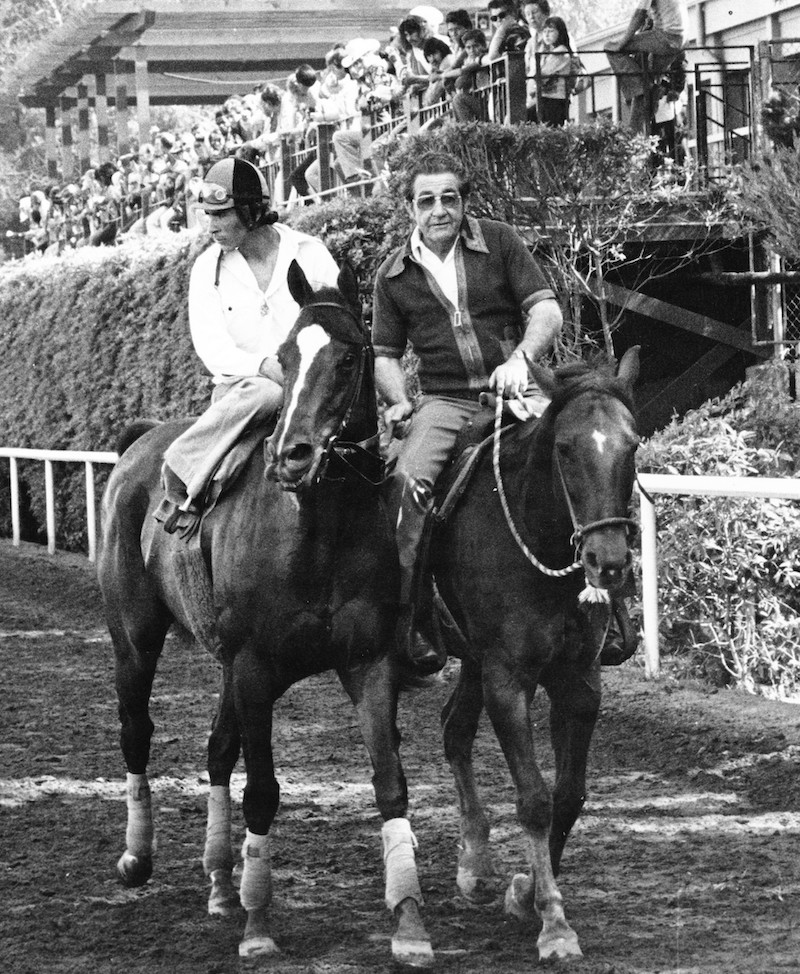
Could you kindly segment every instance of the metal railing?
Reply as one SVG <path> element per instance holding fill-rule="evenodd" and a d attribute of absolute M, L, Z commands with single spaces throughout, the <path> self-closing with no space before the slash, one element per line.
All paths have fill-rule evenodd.
<path fill-rule="evenodd" d="M 77 462 L 85 464 L 86 514 L 88 557 L 91 562 L 96 561 L 97 545 L 96 514 L 96 500 L 94 474 L 94 464 L 115 464 L 119 456 L 114 452 L 76 451 L 65 451 L 19 448 L 0 448 L 0 457 L 8 458 L 10 463 L 10 488 L 12 531 L 12 542 L 15 547 L 20 545 L 21 537 L 18 459 L 44 461 L 47 544 L 48 552 L 54 555 L 56 548 L 55 493 L 53 471 L 53 462 Z"/>

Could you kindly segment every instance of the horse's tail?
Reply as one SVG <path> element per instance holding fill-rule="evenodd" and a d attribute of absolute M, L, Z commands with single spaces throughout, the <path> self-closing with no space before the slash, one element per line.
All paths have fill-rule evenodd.
<path fill-rule="evenodd" d="M 119 436 L 116 446 L 116 451 L 120 457 L 137 440 L 147 432 L 160 424 L 159 420 L 147 419 L 140 419 L 134 421 L 125 428 Z"/>

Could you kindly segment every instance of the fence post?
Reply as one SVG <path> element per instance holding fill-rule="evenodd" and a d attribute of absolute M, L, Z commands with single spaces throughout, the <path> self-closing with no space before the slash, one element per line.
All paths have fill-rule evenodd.
<path fill-rule="evenodd" d="M 96 532 L 95 499 L 94 466 L 91 461 L 85 461 L 85 468 L 86 500 L 88 558 L 91 563 L 95 562 L 96 558 Z"/>
<path fill-rule="evenodd" d="M 319 122 L 317 126 L 317 157 L 319 169 L 320 188 L 323 192 L 332 188 L 333 184 L 331 162 L 332 136 L 338 125 L 331 122 Z"/>
<path fill-rule="evenodd" d="M 48 544 L 48 554 L 54 554 L 56 549 L 55 524 L 53 461 L 46 459 L 45 462 L 46 523 Z"/>
<path fill-rule="evenodd" d="M 645 660 L 645 673 L 648 678 L 656 677 L 660 671 L 658 605 L 657 566 L 656 529 L 655 508 L 650 499 L 639 488 L 641 543 L 642 598 Z"/>
<path fill-rule="evenodd" d="M 526 118 L 526 71 L 523 51 L 509 53 L 505 55 L 506 109 L 505 117 L 502 121 L 507 125 L 524 122 Z"/>
<path fill-rule="evenodd" d="M 19 497 L 18 469 L 16 457 L 10 457 L 10 486 L 11 508 L 12 530 L 12 544 L 18 548 L 20 545 L 21 539 L 20 520 Z"/>

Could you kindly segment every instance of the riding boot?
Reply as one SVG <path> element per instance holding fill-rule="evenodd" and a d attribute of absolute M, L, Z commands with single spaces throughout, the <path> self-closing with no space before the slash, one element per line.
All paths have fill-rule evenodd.
<path fill-rule="evenodd" d="M 606 636 L 600 656 L 601 665 L 610 666 L 619 665 L 635 654 L 639 644 L 639 633 L 630 619 L 624 598 L 612 599 L 611 608 L 611 617 Z"/>
<path fill-rule="evenodd" d="M 415 675 L 423 677 L 431 675 L 441 670 L 447 661 L 446 651 L 438 649 L 419 634 L 421 617 L 431 610 L 431 599 L 423 597 L 423 588 L 427 569 L 428 553 L 433 526 L 433 518 L 429 512 L 426 519 L 421 541 L 408 591 L 409 601 L 401 602 L 396 629 L 396 635 L 399 658 L 405 663 L 409 664 Z"/>

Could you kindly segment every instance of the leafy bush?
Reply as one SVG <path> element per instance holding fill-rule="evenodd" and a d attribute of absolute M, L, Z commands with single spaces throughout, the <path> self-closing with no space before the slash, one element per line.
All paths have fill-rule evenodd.
<path fill-rule="evenodd" d="M 752 691 L 783 698 L 800 691 L 800 515 L 795 502 L 784 500 L 757 500 L 660 495 L 657 499 L 660 621 L 665 644 L 685 663 Z M 778 362 L 753 370 L 748 380 L 721 399 L 714 400 L 676 420 L 642 446 L 638 463 L 640 471 L 690 475 L 797 478 L 800 453 L 800 407 L 788 399 L 786 370 Z"/>

